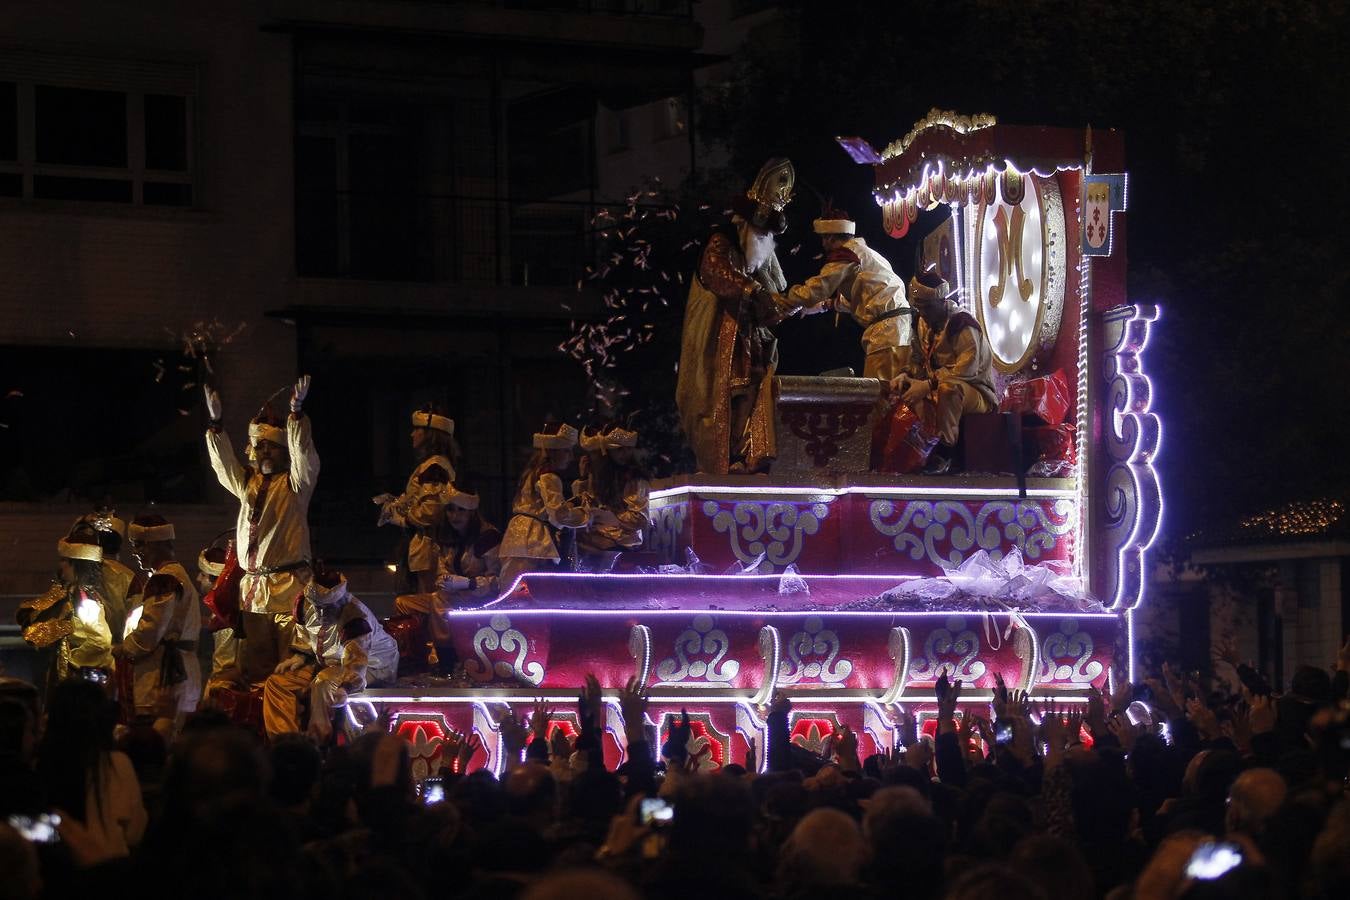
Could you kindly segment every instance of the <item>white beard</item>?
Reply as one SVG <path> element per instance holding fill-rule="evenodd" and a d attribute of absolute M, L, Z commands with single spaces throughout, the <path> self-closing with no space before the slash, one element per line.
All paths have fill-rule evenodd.
<path fill-rule="evenodd" d="M 771 233 L 763 232 L 746 225 L 742 225 L 742 248 L 745 255 L 747 272 L 753 273 L 757 271 L 767 263 L 774 253 L 776 244 L 775 236 Z"/>
<path fill-rule="evenodd" d="M 260 463 L 260 470 L 263 475 L 271 475 L 276 473 L 276 466 L 272 461 L 267 460 Z"/>

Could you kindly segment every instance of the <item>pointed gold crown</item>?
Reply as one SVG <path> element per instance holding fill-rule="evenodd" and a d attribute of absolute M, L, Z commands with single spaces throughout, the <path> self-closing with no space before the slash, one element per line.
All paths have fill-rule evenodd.
<path fill-rule="evenodd" d="M 791 161 L 785 158 L 773 158 L 764 164 L 746 194 L 748 198 L 777 212 L 781 212 L 793 198 L 795 179 L 795 171 Z"/>

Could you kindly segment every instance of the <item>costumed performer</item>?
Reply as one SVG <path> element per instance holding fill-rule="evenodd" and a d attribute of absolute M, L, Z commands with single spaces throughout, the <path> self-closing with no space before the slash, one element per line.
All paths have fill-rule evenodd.
<path fill-rule="evenodd" d="M 126 538 L 127 524 L 123 519 L 117 517 L 115 511 L 105 507 L 77 520 L 76 528 L 82 525 L 92 527 L 103 552 L 102 564 L 104 583 L 107 593 L 104 599 L 106 613 L 115 644 L 121 640 L 124 633 L 129 596 L 132 592 L 136 573 L 120 561 L 120 552 Z"/>
<path fill-rule="evenodd" d="M 961 418 L 964 414 L 990 412 L 998 406 L 993 382 L 991 346 L 976 319 L 960 308 L 948 283 L 931 268 L 910 280 L 910 299 L 919 314 L 919 320 L 912 331 L 910 353 L 903 372 L 892 381 L 891 388 L 903 402 L 936 428 L 940 439 L 923 471 L 929 474 L 950 472 L 954 464 L 954 447 L 959 436 Z"/>
<path fill-rule="evenodd" d="M 676 396 L 682 427 L 696 458 L 699 471 L 710 474 L 766 471 L 776 454 L 773 378 L 777 362 L 777 342 L 769 327 L 780 320 L 782 313 L 773 296 L 787 287 L 775 250 L 775 236 L 787 230 L 785 208 L 792 198 L 795 173 L 790 160 L 778 158 L 768 160 L 747 192 L 732 200 L 733 215 L 729 225 L 717 228 L 706 243 L 689 289 L 683 325 Z"/>
<path fill-rule="evenodd" d="M 211 616 L 207 627 L 212 633 L 213 644 L 211 672 L 205 684 L 203 694 L 208 700 L 215 693 L 223 691 L 248 691 L 249 685 L 244 679 L 240 666 L 241 636 L 234 624 L 238 622 L 237 614 L 229 620 L 217 619 L 216 610 L 210 610 Z M 201 551 L 198 558 L 197 588 L 201 597 L 206 598 L 217 585 L 225 570 L 229 551 L 227 547 L 212 546 Z"/>
<path fill-rule="evenodd" d="M 578 437 L 577 429 L 567 424 L 533 434 L 534 453 L 521 477 L 506 532 L 499 551 L 501 561 L 500 584 L 503 590 L 511 589 L 519 576 L 527 572 L 555 569 L 562 558 L 558 543 L 560 530 L 584 528 L 589 520 L 588 511 L 575 499 L 566 498 L 562 477 L 572 465 Z"/>
<path fill-rule="evenodd" d="M 300 700 L 307 692 L 310 699 L 308 734 L 321 743 L 331 737 L 333 712 L 347 703 L 348 694 L 393 683 L 397 679 L 398 647 L 366 605 L 350 593 L 346 578 L 340 571 L 319 571 L 307 583 L 294 613 L 303 648 L 282 661 L 263 686 L 263 712 L 265 731 L 270 739 L 280 734 L 301 731 Z"/>
<path fill-rule="evenodd" d="M 602 430 L 582 432 L 580 445 L 585 454 L 580 460 L 581 478 L 574 484 L 573 493 L 590 512 L 590 523 L 577 534 L 579 566 L 584 571 L 609 572 L 622 552 L 639 549 L 643 544 L 644 531 L 648 526 L 649 476 L 636 465 L 637 432 L 614 424 Z"/>
<path fill-rule="evenodd" d="M 503 537 L 501 532 L 485 520 L 479 511 L 480 497 L 475 493 L 455 488 L 449 495 L 439 540 L 440 552 L 435 591 L 400 596 L 395 599 L 395 607 L 400 614 L 425 616 L 427 634 L 434 650 L 438 668 L 442 675 L 451 672 L 457 660 L 449 624 L 444 615 L 447 611 L 484 602 L 497 596 L 501 566 L 499 552 Z"/>
<path fill-rule="evenodd" d="M 128 529 L 135 561 L 149 575 L 141 594 L 142 602 L 128 613 L 126 635 L 113 652 L 116 659 L 133 664 L 133 694 L 136 714 L 153 718 L 153 728 L 170 743 L 189 712 L 195 711 L 202 692 L 200 666 L 196 653 L 201 624 L 198 592 L 190 576 L 174 555 L 175 528 L 162 515 L 150 514 L 136 517 Z"/>
<path fill-rule="evenodd" d="M 244 676 L 250 681 L 261 681 L 279 660 L 288 656 L 294 634 L 293 609 L 310 574 L 310 537 L 307 514 L 319 471 L 319 458 L 313 444 L 309 419 L 302 413 L 302 404 L 309 390 L 310 376 L 302 376 L 291 391 L 290 414 L 284 422 L 265 409 L 248 426 L 252 465 L 245 467 L 237 459 L 221 424 L 222 406 L 220 395 L 208 385 L 205 389 L 209 423 L 206 440 L 211 463 L 220 483 L 240 501 L 235 538 L 239 560 L 244 572 L 239 585 L 244 633 Z"/>
<path fill-rule="evenodd" d="M 55 647 L 55 655 L 48 669 L 46 691 L 48 697 L 59 682 L 70 677 L 84 677 L 104 685 L 108 685 L 113 667 L 112 638 L 103 601 L 106 588 L 103 582 L 102 551 L 91 531 L 83 529 L 57 542 L 58 575 L 49 589 L 41 596 L 21 603 L 15 615 L 25 641 L 39 650 Z"/>
<path fill-rule="evenodd" d="M 372 499 L 381 509 L 377 525 L 393 524 L 409 531 L 406 556 L 408 573 L 416 591 L 425 593 L 433 589 L 436 573 L 438 552 L 435 536 L 445 510 L 447 495 L 456 477 L 452 461 L 457 455 L 454 439 L 455 422 L 429 404 L 425 408 L 412 413 L 411 444 L 418 461 L 401 495 L 382 494 Z"/>
<path fill-rule="evenodd" d="M 820 272 L 802 284 L 791 287 L 780 299 L 789 309 L 801 309 L 808 314 L 830 310 L 849 314 L 863 329 L 862 342 L 865 354 L 863 377 L 876 378 L 888 383 L 902 372 L 909 349 L 912 311 L 906 302 L 904 285 L 885 257 L 868 246 L 863 238 L 856 235 L 856 224 L 844 211 L 828 208 L 813 223 L 813 231 L 820 236 L 825 260 Z"/>

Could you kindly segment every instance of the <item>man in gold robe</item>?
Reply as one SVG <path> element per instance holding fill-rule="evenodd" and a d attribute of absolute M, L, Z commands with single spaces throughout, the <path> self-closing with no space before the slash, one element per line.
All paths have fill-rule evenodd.
<path fill-rule="evenodd" d="M 967 414 L 988 412 L 997 408 L 997 396 L 993 384 L 992 352 L 989 342 L 975 318 L 960 308 L 953 298 L 954 293 L 946 281 L 930 270 L 916 276 L 910 280 L 910 299 L 919 314 L 918 322 L 912 330 L 909 352 L 904 371 L 891 382 L 891 391 L 936 429 L 940 439 L 923 472 L 929 474 L 943 474 L 951 471 L 954 464 L 954 447 L 959 436 L 961 417 Z"/>
<path fill-rule="evenodd" d="M 789 159 L 770 159 L 745 195 L 734 198 L 731 224 L 715 230 L 704 249 L 687 297 L 676 395 L 682 426 L 697 460 L 698 471 L 710 474 L 766 471 L 775 455 L 773 380 L 777 362 L 777 344 L 769 328 L 783 317 L 773 297 L 788 287 L 775 252 L 775 237 L 788 226 L 783 210 L 792 197 L 795 174 Z"/>

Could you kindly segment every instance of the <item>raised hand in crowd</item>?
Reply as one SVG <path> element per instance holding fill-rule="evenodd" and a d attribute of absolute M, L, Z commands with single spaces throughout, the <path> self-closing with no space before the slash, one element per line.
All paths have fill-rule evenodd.
<path fill-rule="evenodd" d="M 945 669 L 939 676 L 935 686 L 935 691 L 937 698 L 937 708 L 938 729 L 939 733 L 949 733 L 956 730 L 954 715 L 962 686 L 961 679 L 949 683 Z"/>
<path fill-rule="evenodd" d="M 1087 703 L 1083 718 L 1088 730 L 1094 741 L 1099 740 L 1106 735 L 1106 713 L 1105 696 L 1101 690 L 1090 686 L 1087 693 Z"/>
<path fill-rule="evenodd" d="M 900 706 L 896 723 L 898 728 L 900 745 L 904 748 L 912 746 L 918 742 L 918 726 L 916 716 L 911 708 Z"/>
<path fill-rule="evenodd" d="M 532 740 L 547 742 L 549 734 L 549 726 L 554 713 L 554 708 L 543 698 L 536 698 L 530 718 L 530 727 L 532 734 Z"/>
<path fill-rule="evenodd" d="M 1196 729 L 1203 740 L 1208 741 L 1216 740 L 1223 735 L 1215 712 L 1199 698 L 1192 698 L 1185 701 L 1186 717 Z"/>
<path fill-rule="evenodd" d="M 518 720 L 514 715 L 509 705 L 504 705 L 504 709 L 497 714 L 497 725 L 502 737 L 503 752 L 505 757 L 505 768 L 508 770 L 520 767 L 522 755 L 530 738 L 531 731 L 524 720 Z"/>
<path fill-rule="evenodd" d="M 848 772 L 861 772 L 862 766 L 858 753 L 858 737 L 847 724 L 841 724 L 834 736 L 833 750 L 841 771 Z"/>
<path fill-rule="evenodd" d="M 1123 751 L 1128 754 L 1132 752 L 1139 736 L 1146 732 L 1146 726 L 1133 724 L 1124 713 L 1113 713 L 1107 723 L 1107 731 L 1114 736 L 1120 744 Z"/>
<path fill-rule="evenodd" d="M 639 680 L 635 677 L 630 677 L 620 691 L 618 698 L 620 710 L 624 723 L 626 740 L 630 747 L 647 741 L 646 724 L 646 714 L 648 706 L 648 699 L 645 691 L 639 689 Z"/>
<path fill-rule="evenodd" d="M 1010 701 L 1010 693 L 1000 671 L 994 671 L 995 686 L 992 707 L 995 720 L 1002 719 L 1008 715 L 1008 709 Z"/>

